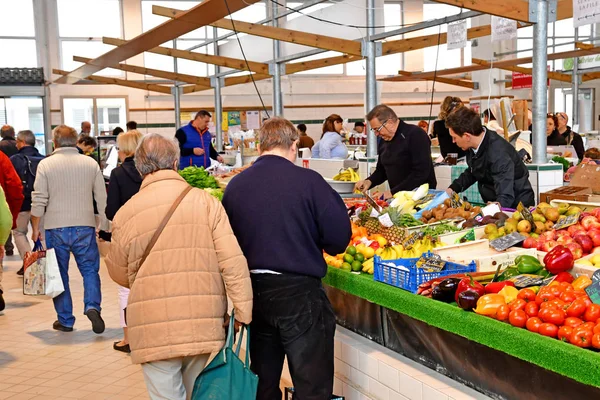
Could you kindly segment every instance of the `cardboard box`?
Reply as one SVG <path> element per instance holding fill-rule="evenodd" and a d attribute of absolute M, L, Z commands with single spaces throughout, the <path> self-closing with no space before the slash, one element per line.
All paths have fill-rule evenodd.
<path fill-rule="evenodd" d="M 570 201 L 595 202 L 600 202 L 600 165 L 586 164 L 581 164 L 573 174 L 569 186 L 562 187 L 540 194 L 540 202 L 545 202 L 550 203 L 553 199 L 558 199 Z"/>

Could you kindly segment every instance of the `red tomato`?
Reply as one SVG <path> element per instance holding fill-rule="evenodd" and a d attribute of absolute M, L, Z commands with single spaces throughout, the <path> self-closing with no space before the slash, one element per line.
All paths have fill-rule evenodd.
<path fill-rule="evenodd" d="M 562 292 L 560 285 L 553 285 L 551 286 L 547 286 L 548 290 L 548 293 L 552 294 L 555 297 L 559 297 Z"/>
<path fill-rule="evenodd" d="M 504 304 L 499 307 L 496 313 L 496 319 L 503 322 L 508 320 L 509 315 L 510 311 L 510 307 L 508 305 Z"/>
<path fill-rule="evenodd" d="M 539 307 L 540 310 L 548 308 L 554 309 L 558 309 L 557 305 L 551 301 L 549 302 L 543 302 Z"/>
<path fill-rule="evenodd" d="M 583 320 L 590 322 L 596 322 L 600 317 L 600 305 L 596 304 L 592 304 L 587 307 L 587 308 L 584 314 Z"/>
<path fill-rule="evenodd" d="M 551 323 L 559 326 L 563 325 L 565 319 L 565 315 L 564 311 L 550 308 L 546 308 L 542 310 L 541 309 L 538 315 L 541 320 L 547 323 Z"/>
<path fill-rule="evenodd" d="M 539 310 L 539 306 L 533 300 L 532 302 L 528 302 L 525 307 L 524 310 L 529 317 L 536 317 L 538 314 Z"/>
<path fill-rule="evenodd" d="M 567 317 L 564 322 L 564 326 L 566 326 L 574 328 L 583 324 L 583 322 L 581 319 L 574 317 Z"/>
<path fill-rule="evenodd" d="M 600 334 L 600 324 L 596 325 L 593 329 L 593 333 L 596 334 L 598 334 L 596 333 Z"/>
<path fill-rule="evenodd" d="M 583 299 L 578 299 L 572 303 L 566 310 L 567 316 L 572 317 L 582 317 L 585 312 L 587 307 Z"/>
<path fill-rule="evenodd" d="M 536 293 L 532 290 L 527 288 L 525 289 L 520 290 L 517 296 L 518 299 L 522 299 L 528 302 L 530 302 L 535 301 L 536 297 Z"/>
<path fill-rule="evenodd" d="M 537 333 L 542 322 L 540 318 L 536 317 L 532 317 L 527 320 L 526 325 L 526 329 L 532 332 L 533 332 Z"/>
<path fill-rule="evenodd" d="M 552 294 L 547 292 L 542 293 L 541 291 L 536 297 L 536 300 L 535 300 L 538 305 L 540 305 L 545 302 L 548 302 L 554 299 L 556 297 Z"/>
<path fill-rule="evenodd" d="M 513 300 L 509 305 L 511 311 L 521 310 L 525 310 L 524 309 L 527 303 L 525 300 L 516 298 L 518 299 Z"/>
<path fill-rule="evenodd" d="M 539 328 L 538 333 L 544 336 L 546 336 L 556 338 L 558 333 L 558 328 L 556 325 L 549 323 L 544 323 L 539 326 Z"/>
<path fill-rule="evenodd" d="M 587 348 L 592 345 L 593 332 L 591 330 L 580 327 L 574 329 L 572 334 L 570 338 L 570 343 L 579 347 Z"/>
<path fill-rule="evenodd" d="M 600 349 L 600 334 L 597 333 L 593 335 L 592 340 L 592 346 L 597 349 Z"/>
<path fill-rule="evenodd" d="M 570 306 L 563 301 L 558 298 L 556 298 L 552 300 L 549 302 L 556 305 L 558 309 L 561 309 L 565 310 Z"/>
<path fill-rule="evenodd" d="M 571 283 L 566 281 L 562 281 L 561 283 L 560 281 L 558 286 L 559 286 L 563 292 L 565 292 L 569 290 L 569 288 L 573 289 L 572 285 Z"/>
<path fill-rule="evenodd" d="M 515 310 L 510 312 L 509 317 L 509 321 L 511 325 L 516 327 L 523 328 L 527 325 L 526 324 L 528 317 L 526 313 L 522 310 Z"/>
<path fill-rule="evenodd" d="M 564 292 L 560 295 L 560 299 L 566 303 L 570 305 L 572 302 L 576 300 L 576 296 L 571 292 Z"/>
<path fill-rule="evenodd" d="M 565 342 L 569 342 L 573 331 L 573 328 L 568 326 L 563 326 L 559 328 L 558 333 L 558 339 Z"/>
<path fill-rule="evenodd" d="M 593 322 L 586 322 L 581 325 L 580 326 L 593 331 L 593 330 L 595 327 L 595 323 Z"/>

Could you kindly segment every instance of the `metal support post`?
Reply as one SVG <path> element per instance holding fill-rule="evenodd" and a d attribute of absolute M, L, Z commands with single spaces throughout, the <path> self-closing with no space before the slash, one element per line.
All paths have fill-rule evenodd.
<path fill-rule="evenodd" d="M 279 63 L 275 62 L 273 65 L 273 112 L 274 116 L 283 116 L 283 103 L 281 87 L 281 68 Z M 273 20 L 272 23 L 273 27 L 278 27 L 279 25 L 277 17 L 279 13 L 278 5 L 274 1 L 271 5 L 272 15 Z M 280 42 L 277 40 L 273 40 L 273 59 L 276 60 L 280 58 Z"/>
<path fill-rule="evenodd" d="M 180 129 L 181 125 L 180 108 L 180 93 L 179 86 L 177 81 L 175 80 L 173 90 L 174 99 L 175 119 L 175 124 L 176 130 Z M 174 72 L 178 74 L 178 61 L 177 57 L 173 57 L 174 67 Z M 175 38 L 173 41 L 173 48 L 176 49 L 177 45 Z"/>
<path fill-rule="evenodd" d="M 366 47 L 366 51 L 364 55 L 366 56 L 366 102 L 365 113 L 367 113 L 377 105 L 377 97 L 376 62 L 376 43 L 370 39 L 375 33 L 375 0 L 367 0 L 367 39 L 364 44 Z M 371 158 L 377 156 L 377 139 L 374 130 L 369 128 L 367 136 L 367 157 Z"/>
<path fill-rule="evenodd" d="M 222 80 L 217 75 L 219 74 L 220 70 L 219 66 L 215 66 L 214 91 L 214 105 L 215 111 L 213 119 L 215 125 L 216 135 L 216 143 L 217 151 L 223 151 L 224 147 L 223 146 L 222 118 L 223 113 L 221 91 L 221 86 Z M 219 55 L 218 42 L 214 42 L 213 45 L 215 55 Z M 218 28 L 213 27 L 213 37 L 217 37 Z"/>
<path fill-rule="evenodd" d="M 547 163 L 546 115 L 548 109 L 547 104 L 547 40 L 548 4 L 548 0 L 536 0 L 537 4 L 535 8 L 536 20 L 533 29 L 533 126 L 533 163 L 538 164 Z M 530 7 L 534 6 L 534 1 L 530 1 Z"/>
<path fill-rule="evenodd" d="M 571 126 L 579 124 L 579 80 L 580 78 L 578 73 L 579 69 L 578 62 L 578 57 L 574 57 L 573 62 L 572 80 L 573 102 L 573 112 Z M 577 43 L 579 37 L 578 32 L 578 28 L 574 28 L 574 38 Z"/>

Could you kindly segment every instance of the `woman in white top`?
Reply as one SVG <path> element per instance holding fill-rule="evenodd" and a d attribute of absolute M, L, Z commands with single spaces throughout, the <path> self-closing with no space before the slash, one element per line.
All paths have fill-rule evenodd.
<path fill-rule="evenodd" d="M 326 159 L 337 158 L 346 159 L 348 156 L 348 149 L 343 143 L 342 138 L 340 134 L 343 128 L 343 119 L 338 114 L 331 114 L 325 121 L 323 125 L 323 133 L 320 141 L 315 144 L 312 149 L 312 158 L 317 158 Z"/>

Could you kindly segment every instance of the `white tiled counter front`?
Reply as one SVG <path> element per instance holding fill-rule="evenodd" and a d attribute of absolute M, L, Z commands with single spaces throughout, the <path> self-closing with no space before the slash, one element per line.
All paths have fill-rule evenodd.
<path fill-rule="evenodd" d="M 335 373 L 334 394 L 345 396 L 345 400 L 363 400 L 367 399 L 382 400 L 449 400 L 490 399 L 490 398 L 464 385 L 350 331 L 338 325 L 335 340 Z"/>

